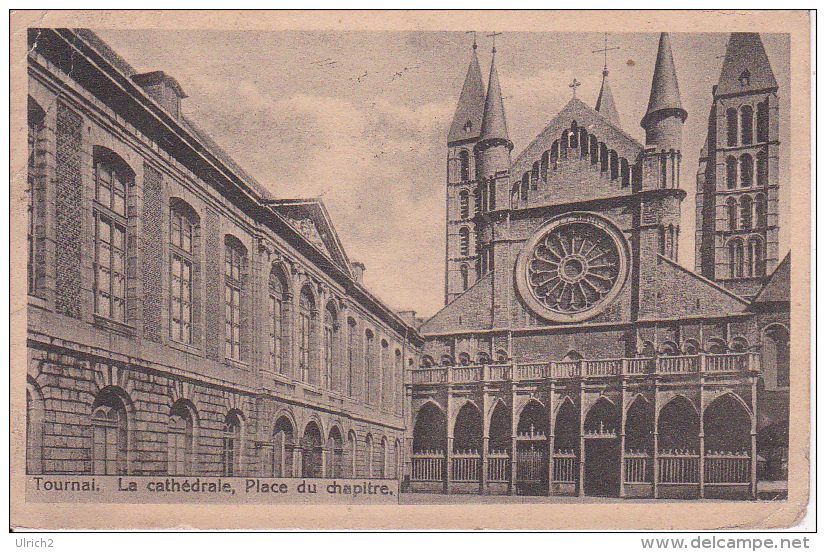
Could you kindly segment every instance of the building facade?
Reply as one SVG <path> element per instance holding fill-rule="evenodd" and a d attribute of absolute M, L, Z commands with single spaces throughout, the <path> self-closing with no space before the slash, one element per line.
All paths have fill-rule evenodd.
<path fill-rule="evenodd" d="M 403 383 L 406 367 L 418 366 L 421 339 L 415 329 L 367 291 L 360 281 L 364 266 L 347 258 L 321 200 L 274 199 L 184 114 L 181 105 L 186 95 L 174 78 L 159 71 L 140 74 L 89 30 L 33 29 L 29 31 L 28 76 L 29 197 L 28 276 L 27 472 L 52 474 L 211 475 L 238 476 L 399 478 L 402 474 L 405 424 Z"/>
<path fill-rule="evenodd" d="M 475 48 L 448 138 L 445 307 L 419 328 L 425 339 L 421 365 L 410 374 L 408 434 L 410 488 L 414 491 L 674 497 L 756 497 L 759 477 L 782 479 L 788 426 L 789 346 L 789 257 L 780 262 L 777 243 L 778 133 L 777 86 L 758 34 L 732 34 L 720 80 L 714 91 L 707 146 L 702 153 L 698 180 L 697 273 L 678 265 L 682 199 L 687 195 L 681 186 L 682 132 L 688 113 L 682 104 L 669 36 L 660 36 L 647 111 L 641 122 L 647 139 L 641 144 L 622 129 L 605 69 L 596 110 L 574 97 L 514 160 L 494 55 L 485 95 Z M 739 176 L 735 191 L 715 186 L 714 176 L 737 154 L 739 175 L 748 175 L 748 155 L 761 167 L 759 178 Z M 719 145 L 726 136 L 726 115 L 735 108 L 736 144 Z M 728 272 L 730 239 L 743 241 L 734 273 Z M 738 223 L 727 228 L 729 198 L 736 196 Z"/>

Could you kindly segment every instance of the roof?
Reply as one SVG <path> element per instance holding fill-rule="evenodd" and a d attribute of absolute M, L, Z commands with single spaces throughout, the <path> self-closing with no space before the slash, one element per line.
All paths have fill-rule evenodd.
<path fill-rule="evenodd" d="M 759 33 L 732 33 L 728 42 L 720 77 L 715 92 L 715 96 L 769 89 L 776 89 L 778 85 L 760 37 Z M 748 77 L 741 80 L 741 76 Z"/>
<path fill-rule="evenodd" d="M 487 95 L 485 100 L 484 113 L 481 128 L 480 142 L 484 140 L 503 140 L 510 143 L 501 89 L 495 62 L 495 49 L 494 49 L 491 63 L 490 78 L 489 76 Z"/>
<path fill-rule="evenodd" d="M 790 251 L 778 265 L 769 277 L 767 281 L 755 297 L 751 304 L 756 304 L 772 302 L 790 302 Z"/>
<path fill-rule="evenodd" d="M 687 117 L 687 113 L 683 108 L 681 102 L 678 82 L 668 33 L 661 33 L 660 38 L 647 111 L 641 122 L 641 126 L 645 127 L 650 117 L 658 112 L 666 110 L 675 110 L 681 113 L 683 120 Z"/>
<path fill-rule="evenodd" d="M 492 273 L 488 273 L 426 321 L 418 328 L 421 334 L 435 334 L 447 332 L 452 333 L 461 333 L 465 331 L 482 330 L 491 328 L 492 322 L 492 315 L 490 306 L 492 302 L 492 295 L 491 285 Z"/>
<path fill-rule="evenodd" d="M 474 48 L 448 136 L 448 144 L 464 140 L 475 140 L 480 136 L 485 103 L 485 90 L 478 58 Z"/>
<path fill-rule="evenodd" d="M 621 128 L 619 115 L 608 80 L 608 69 L 603 70 L 603 80 L 596 104 L 595 109 L 598 112 L 612 125 L 617 128 Z"/>

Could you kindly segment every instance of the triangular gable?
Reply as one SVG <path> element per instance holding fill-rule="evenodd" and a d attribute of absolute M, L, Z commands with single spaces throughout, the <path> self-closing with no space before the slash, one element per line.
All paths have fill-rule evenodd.
<path fill-rule="evenodd" d="M 763 287 L 752 302 L 754 304 L 772 302 L 790 302 L 790 251 L 775 269 Z"/>
<path fill-rule="evenodd" d="M 421 334 L 459 333 L 466 331 L 489 329 L 492 323 L 490 304 L 491 304 L 491 282 L 492 274 L 490 273 L 478 281 L 466 291 L 445 306 L 418 329 Z"/>
<path fill-rule="evenodd" d="M 641 319 L 671 319 L 702 316 L 723 316 L 745 312 L 748 302 L 715 283 L 692 272 L 665 257 L 657 255 L 655 274 L 650 279 L 646 278 L 642 286 L 639 311 Z"/>
<path fill-rule="evenodd" d="M 776 89 L 778 85 L 773 73 L 770 63 L 758 33 L 732 33 L 727 45 L 724 61 L 719 81 L 715 90 L 715 96 L 770 89 Z"/>
<path fill-rule="evenodd" d="M 326 209 L 321 199 L 287 199 L 277 200 L 272 203 L 273 209 L 311 244 L 322 253 L 331 259 L 348 273 L 350 273 L 350 263 Z"/>
<path fill-rule="evenodd" d="M 593 134 L 610 149 L 615 150 L 619 157 L 625 157 L 631 163 L 635 162 L 638 156 L 643 151 L 643 146 L 632 137 L 611 123 L 599 113 L 578 99 L 574 97 L 549 123 L 545 128 L 519 155 L 511 167 L 511 174 L 516 176 L 530 170 L 533 163 L 541 158 L 544 152 L 550 150 L 554 141 L 560 138 L 563 131 L 571 126 L 572 121 L 576 121 L 578 126 L 586 128 L 589 134 Z"/>

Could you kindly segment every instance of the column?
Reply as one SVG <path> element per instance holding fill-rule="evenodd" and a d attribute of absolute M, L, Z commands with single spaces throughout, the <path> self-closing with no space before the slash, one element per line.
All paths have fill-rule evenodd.
<path fill-rule="evenodd" d="M 548 495 L 553 496 L 554 461 L 555 433 L 555 418 L 554 414 L 555 406 L 555 383 L 551 382 L 548 406 L 549 410 L 548 415 L 549 420 L 547 437 L 548 443 Z"/>
<path fill-rule="evenodd" d="M 751 412 L 751 469 L 751 498 L 757 500 L 757 420 L 756 416 L 757 408 L 757 378 L 751 376 L 751 393 L 752 397 Z"/>
<path fill-rule="evenodd" d="M 487 384 L 489 367 L 485 365 L 480 367 L 483 384 L 483 434 L 481 456 L 481 467 L 480 490 L 480 494 L 487 494 L 488 490 L 488 467 L 489 461 L 488 457 L 489 447 L 490 420 L 488 416 L 490 398 Z"/>
<path fill-rule="evenodd" d="M 620 471 L 619 494 L 620 498 L 625 498 L 625 481 L 626 467 L 625 462 L 626 440 L 626 429 L 627 413 L 626 408 L 627 382 L 625 378 L 627 363 L 623 359 L 623 368 L 621 400 L 621 412 L 620 441 Z"/>
<path fill-rule="evenodd" d="M 705 383 L 703 374 L 701 371 L 700 381 L 699 428 L 699 492 L 700 498 L 705 498 L 705 450 L 704 427 L 705 393 L 704 383 Z M 700 370 L 703 370 L 702 365 Z"/>
<path fill-rule="evenodd" d="M 653 435 L 653 452 L 652 456 L 653 468 L 653 490 L 654 498 L 659 498 L 659 492 L 658 483 L 659 475 L 658 452 L 658 422 L 660 406 L 659 385 L 659 381 L 655 379 L 654 398 L 654 412 Z"/>
<path fill-rule="evenodd" d="M 450 493 L 450 486 L 452 479 L 453 440 L 453 428 L 454 424 L 453 415 L 452 383 L 452 371 L 450 367 L 447 367 L 447 382 L 446 418 L 445 429 L 446 431 L 445 470 L 444 493 Z"/>
<path fill-rule="evenodd" d="M 518 422 L 516 419 L 516 391 L 512 386 L 511 393 L 511 404 L 512 408 L 511 419 L 511 472 L 509 494 L 515 496 L 517 492 L 517 437 L 516 439 Z M 516 367 L 512 365 L 512 370 Z"/>
<path fill-rule="evenodd" d="M 578 492 L 578 496 L 584 496 L 585 455 L 584 419 L 584 388 L 580 383 L 580 404 L 579 431 L 580 435 L 579 458 L 579 471 Z"/>

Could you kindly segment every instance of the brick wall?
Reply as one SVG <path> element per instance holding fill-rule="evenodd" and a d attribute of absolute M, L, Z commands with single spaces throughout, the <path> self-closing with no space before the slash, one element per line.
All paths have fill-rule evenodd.
<path fill-rule="evenodd" d="M 145 338 L 160 343 L 162 339 L 163 315 L 163 286 L 162 269 L 164 261 L 163 251 L 164 219 L 163 199 L 160 172 L 148 164 L 144 164 L 144 203 L 143 207 L 144 225 L 143 242 L 144 246 L 143 257 L 143 334 Z"/>

